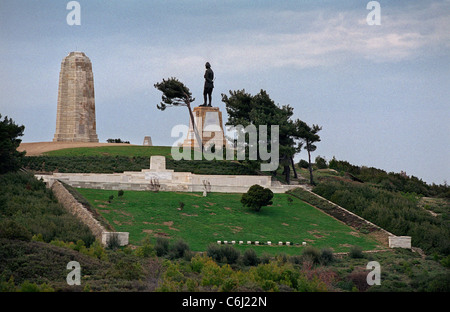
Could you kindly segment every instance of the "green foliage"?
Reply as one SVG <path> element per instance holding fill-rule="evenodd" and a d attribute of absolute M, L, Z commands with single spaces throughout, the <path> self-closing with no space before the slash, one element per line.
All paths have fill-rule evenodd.
<path fill-rule="evenodd" d="M 49 172 L 92 173 L 111 173 L 129 171 L 139 171 L 143 169 L 148 169 L 148 156 L 110 156 L 106 155 L 100 156 L 83 155 L 79 156 L 41 156 L 25 157 L 22 161 L 24 167 L 29 170 L 39 172 Z M 176 161 L 170 158 L 166 158 L 166 167 L 177 172 L 191 172 L 197 174 L 238 175 L 255 175 L 256 171 L 249 166 L 244 162 L 237 162 L 214 160 L 182 160 Z M 135 149 L 130 148 L 130 153 Z"/>
<path fill-rule="evenodd" d="M 5 116 L 2 122 L 0 113 L 0 174 L 2 174 L 13 171 L 17 171 L 21 165 L 21 160 L 25 154 L 25 152 L 18 152 L 17 150 L 22 140 L 18 138 L 24 135 L 23 134 L 25 127 L 16 125 L 12 119 Z"/>
<path fill-rule="evenodd" d="M 309 165 L 308 161 L 307 161 L 303 159 L 302 158 L 299 162 L 299 167 L 301 168 L 305 168 L 306 170 L 309 166 Z"/>
<path fill-rule="evenodd" d="M 220 246 L 222 245 L 213 244 L 213 243 L 208 246 L 207 251 L 207 256 L 210 257 L 217 262 L 231 264 L 236 264 L 240 256 L 240 254 L 239 250 L 238 250 L 232 246 L 228 245 Z"/>
<path fill-rule="evenodd" d="M 170 259 L 177 259 L 190 256 L 189 255 L 189 251 L 190 251 L 189 245 L 184 241 L 185 240 L 179 239 L 174 242 L 174 243 L 170 245 L 168 253 Z"/>
<path fill-rule="evenodd" d="M 368 182 L 376 184 L 389 191 L 421 194 L 425 196 L 440 196 L 450 198 L 450 187 L 444 183 L 444 185 L 428 185 L 423 181 L 414 176 L 410 177 L 403 173 L 394 173 L 392 172 L 388 173 L 384 170 L 371 167 L 359 166 L 353 165 L 346 161 L 338 160 L 334 157 L 329 162 L 329 168 L 338 171 L 338 172 L 350 174 L 363 182 Z"/>
<path fill-rule="evenodd" d="M 108 144 L 109 143 L 123 143 L 130 144 L 130 142 L 128 141 L 122 141 L 120 138 L 116 139 L 112 139 L 110 138 L 106 140 Z"/>
<path fill-rule="evenodd" d="M 246 249 L 242 257 L 243 263 L 244 265 L 249 266 L 255 266 L 259 264 L 260 262 L 260 260 L 257 255 L 254 249 Z"/>
<path fill-rule="evenodd" d="M 156 254 L 159 258 L 160 257 L 167 255 L 169 251 L 169 240 L 166 238 L 158 237 L 156 240 L 155 248 Z"/>
<path fill-rule="evenodd" d="M 162 102 L 156 107 L 161 110 L 165 110 L 167 106 L 184 106 L 191 103 L 196 99 L 192 98 L 192 94 L 189 89 L 181 82 L 177 79 L 172 77 L 168 79 L 163 79 L 163 81 L 159 83 L 154 84 L 154 87 L 163 93 L 162 96 Z"/>
<path fill-rule="evenodd" d="M 138 257 L 147 258 L 152 256 L 156 256 L 156 252 L 153 245 L 152 244 L 149 236 L 146 236 L 141 243 L 141 245 L 140 246 L 136 248 L 135 253 Z"/>
<path fill-rule="evenodd" d="M 450 254 L 450 221 L 444 216 L 433 216 L 422 208 L 418 206 L 417 201 L 404 196 L 400 193 L 392 192 L 369 185 L 365 183 L 356 183 L 340 181 L 323 181 L 313 189 L 314 192 L 364 218 L 396 235 L 402 235 L 411 236 L 414 244 L 427 252 L 438 252 L 444 255 Z"/>
<path fill-rule="evenodd" d="M 318 169 L 324 169 L 328 168 L 328 165 L 326 159 L 320 156 L 317 156 L 315 159 L 315 163 Z"/>
<path fill-rule="evenodd" d="M 45 283 L 38 285 L 34 283 L 31 283 L 27 281 L 26 281 L 22 283 L 19 289 L 20 292 L 54 292 L 54 289 Z"/>
<path fill-rule="evenodd" d="M 122 197 L 124 195 L 124 191 L 123 190 L 119 190 L 118 193 L 118 197 Z"/>
<path fill-rule="evenodd" d="M 350 257 L 355 259 L 358 258 L 364 258 L 364 255 L 362 251 L 361 247 L 357 246 L 352 246 L 350 250 L 349 255 Z"/>
<path fill-rule="evenodd" d="M 255 185 L 251 186 L 247 192 L 242 195 L 241 199 L 241 203 L 245 206 L 249 207 L 256 211 L 260 211 L 261 207 L 269 205 L 272 205 L 273 192 L 269 188 L 265 188 L 259 185 L 255 184 Z"/>
<path fill-rule="evenodd" d="M 316 248 L 311 246 L 309 246 L 305 248 L 302 254 L 303 258 L 306 260 L 308 260 L 315 264 L 318 264 L 320 261 L 320 256 L 321 256 L 320 252 L 321 251 Z"/>
<path fill-rule="evenodd" d="M 319 261 L 322 265 L 328 265 L 335 261 L 335 259 L 332 250 L 328 248 L 325 248 L 321 250 L 321 253 Z"/>
<path fill-rule="evenodd" d="M 30 232 L 26 227 L 19 223 L 14 220 L 8 219 L 4 220 L 0 220 L 0 238 L 15 239 L 19 240 L 30 241 L 32 237 L 31 233 Z"/>
<path fill-rule="evenodd" d="M 0 237 L 14 239 L 31 240 L 33 235 L 39 235 L 39 239 L 48 242 L 56 239 L 74 242 L 81 239 L 89 246 L 95 239 L 88 227 L 67 211 L 56 201 L 51 190 L 47 189 L 44 183 L 38 180 L 30 174 L 19 172 L 15 173 L 11 172 L 0 176 L 0 213 Z"/>

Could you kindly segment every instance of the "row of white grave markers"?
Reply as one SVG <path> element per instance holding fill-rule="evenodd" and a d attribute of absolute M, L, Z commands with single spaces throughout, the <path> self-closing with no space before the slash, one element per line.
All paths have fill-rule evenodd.
<path fill-rule="evenodd" d="M 249 245 L 269 245 L 267 246 L 276 245 L 271 242 L 272 241 L 262 242 L 257 241 L 251 242 L 253 241 L 247 241 L 246 244 Z M 287 246 L 298 246 L 301 244 L 297 243 L 285 242 L 279 241 L 278 244 L 280 246 L 284 245 Z M 236 244 L 236 241 L 217 241 L 217 244 L 232 244 L 232 245 Z M 244 241 L 239 241 L 237 242 L 239 245 L 243 245 L 244 243 Z M 306 246 L 306 242 L 302 242 L 302 244 L 300 245 Z"/>

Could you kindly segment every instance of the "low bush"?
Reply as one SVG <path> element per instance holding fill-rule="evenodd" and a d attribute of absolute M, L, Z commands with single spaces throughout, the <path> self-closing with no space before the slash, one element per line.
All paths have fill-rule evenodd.
<path fill-rule="evenodd" d="M 323 249 L 322 248 L 320 256 L 319 261 L 322 265 L 328 265 L 335 261 L 333 253 L 331 249 L 325 249 L 327 248 Z"/>
<path fill-rule="evenodd" d="M 176 259 L 186 257 L 188 256 L 190 250 L 189 246 L 184 240 L 180 239 L 176 241 L 169 247 L 168 254 L 170 259 Z"/>
<path fill-rule="evenodd" d="M 166 238 L 159 237 L 156 239 L 155 248 L 156 254 L 158 257 L 162 257 L 168 254 L 169 250 L 169 240 Z"/>
<path fill-rule="evenodd" d="M 354 258 L 355 259 L 360 258 L 364 258 L 364 255 L 361 248 L 358 246 L 352 246 L 349 253 L 350 258 Z"/>
<path fill-rule="evenodd" d="M 255 266 L 259 264 L 260 262 L 260 261 L 256 253 L 253 249 L 246 249 L 242 257 L 243 264 L 247 266 Z"/>
<path fill-rule="evenodd" d="M 210 257 L 217 262 L 225 263 L 230 264 L 236 264 L 240 256 L 240 252 L 235 248 L 229 245 L 220 246 L 213 243 L 208 246 L 207 251 L 207 256 Z"/>

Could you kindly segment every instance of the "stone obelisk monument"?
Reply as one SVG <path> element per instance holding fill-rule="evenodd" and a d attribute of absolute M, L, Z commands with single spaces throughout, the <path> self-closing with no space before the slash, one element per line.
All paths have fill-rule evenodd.
<path fill-rule="evenodd" d="M 94 85 L 91 60 L 82 52 L 72 52 L 62 60 L 59 82 L 56 129 L 53 142 L 98 142 L 98 138 L 96 132 Z"/>

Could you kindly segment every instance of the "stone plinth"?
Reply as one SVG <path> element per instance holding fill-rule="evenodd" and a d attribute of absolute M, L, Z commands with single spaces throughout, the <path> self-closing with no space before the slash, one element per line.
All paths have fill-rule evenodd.
<path fill-rule="evenodd" d="M 98 142 L 98 138 L 96 132 L 95 105 L 94 86 L 91 60 L 82 52 L 72 52 L 62 60 L 59 81 L 56 129 L 53 142 Z"/>
<path fill-rule="evenodd" d="M 227 144 L 222 124 L 222 114 L 218 107 L 204 107 L 201 106 L 193 108 L 193 112 L 194 118 L 197 130 L 202 140 L 203 146 L 207 148 L 214 145 L 221 148 Z M 191 119 L 190 123 L 188 135 L 182 145 L 184 147 L 189 147 L 194 148 L 199 146 L 196 140 Z"/>
<path fill-rule="evenodd" d="M 392 248 L 398 248 L 411 249 L 411 237 L 409 236 L 389 236 L 389 247 Z"/>

